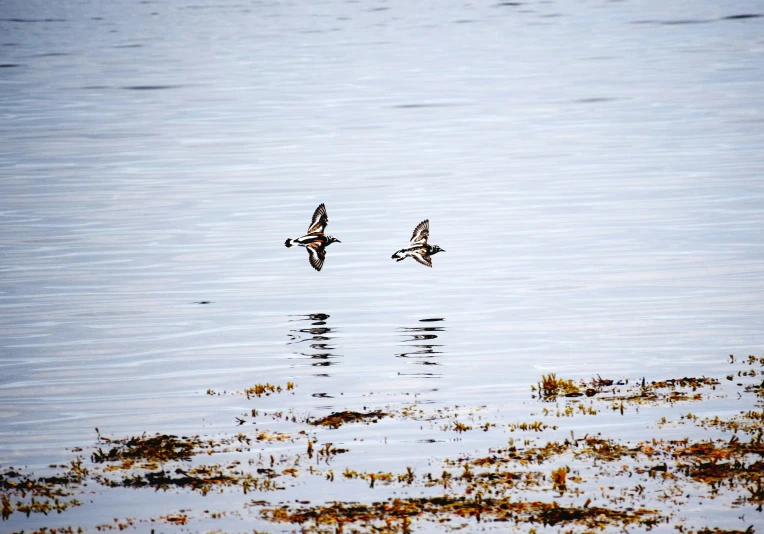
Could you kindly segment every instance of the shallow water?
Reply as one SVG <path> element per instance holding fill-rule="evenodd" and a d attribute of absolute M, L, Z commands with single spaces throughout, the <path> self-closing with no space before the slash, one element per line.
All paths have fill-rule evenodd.
<path fill-rule="evenodd" d="M 235 418 L 252 406 L 238 397 L 211 397 L 206 391 L 236 391 L 258 383 L 297 384 L 294 395 L 262 399 L 262 410 L 288 409 L 319 416 L 335 411 L 422 402 L 438 406 L 491 406 L 497 419 L 521 420 L 534 410 L 528 387 L 550 371 L 571 379 L 602 377 L 652 380 L 727 373 L 727 356 L 764 353 L 764 156 L 764 20 L 761 2 L 669 6 L 656 2 L 407 3 L 403 2 L 173 2 L 100 3 L 1 2 L 0 7 L 0 401 L 0 466 L 39 468 L 71 458 L 71 448 L 93 446 L 97 433 L 117 437 L 157 433 L 218 435 L 238 431 Z M 332 431 L 334 444 L 364 437 L 363 463 L 383 469 L 495 446 L 496 435 L 442 436 L 425 446 L 405 425 L 387 420 L 378 427 Z M 95 525 L 113 516 L 116 498 L 107 494 L 56 517 L 13 517 L 1 527 L 17 530 L 59 525 Z M 333 243 L 321 273 L 311 269 L 304 249 L 283 247 L 284 238 L 301 236 L 319 202 L 327 205 Z M 431 242 L 447 250 L 433 257 L 434 268 L 389 259 L 424 218 L 431 220 Z M 163 494 L 163 505 L 133 493 L 121 517 L 195 505 L 191 495 Z M 645 438 L 647 418 L 633 415 L 626 421 L 610 414 L 597 422 L 624 439 Z M 299 498 L 347 498 L 347 489 L 328 496 L 307 482 Z M 565 429 L 590 429 L 592 421 L 577 421 Z M 730 399 L 708 410 L 737 409 Z"/>

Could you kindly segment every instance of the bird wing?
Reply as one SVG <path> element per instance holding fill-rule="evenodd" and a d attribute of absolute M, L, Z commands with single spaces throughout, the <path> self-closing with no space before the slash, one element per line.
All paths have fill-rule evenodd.
<path fill-rule="evenodd" d="M 311 223 L 307 233 L 323 233 L 328 222 L 328 217 L 326 211 L 325 205 L 323 203 L 318 206 L 313 215 Z"/>
<path fill-rule="evenodd" d="M 319 271 L 322 269 L 326 256 L 326 247 L 318 243 L 311 243 L 306 246 L 309 256 L 309 261 L 311 265 L 315 270 Z"/>
<path fill-rule="evenodd" d="M 410 242 L 410 246 L 415 245 L 419 245 L 426 244 L 429 236 L 429 220 L 424 220 L 418 224 L 412 235 Z"/>
<path fill-rule="evenodd" d="M 421 251 L 416 251 L 414 252 L 410 252 L 410 256 L 420 263 L 429 267 L 432 267 L 431 256 L 425 252 Z"/>

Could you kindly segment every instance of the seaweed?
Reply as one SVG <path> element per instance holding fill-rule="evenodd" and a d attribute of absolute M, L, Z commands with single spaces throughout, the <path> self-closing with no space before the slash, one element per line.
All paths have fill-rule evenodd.
<path fill-rule="evenodd" d="M 314 426 L 321 426 L 336 429 L 345 424 L 358 422 L 375 423 L 385 417 L 390 415 L 380 410 L 368 412 L 345 411 L 337 412 L 316 420 L 308 420 L 307 422 Z"/>

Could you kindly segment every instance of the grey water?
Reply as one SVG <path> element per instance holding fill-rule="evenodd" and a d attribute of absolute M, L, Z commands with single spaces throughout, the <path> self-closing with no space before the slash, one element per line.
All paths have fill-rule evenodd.
<path fill-rule="evenodd" d="M 724 373 L 727 355 L 764 354 L 764 6 L 761 1 L 674 3 L 647 1 L 416 2 L 327 0 L 318 2 L 170 0 L 56 2 L 1 0 L 0 16 L 0 466 L 43 467 L 70 457 L 72 448 L 93 445 L 96 430 L 115 437 L 157 432 L 188 434 L 233 432 L 242 401 L 213 402 L 206 390 L 232 391 L 260 383 L 296 383 L 295 395 L 263 402 L 312 414 L 408 402 L 408 395 L 436 405 L 497 406 L 508 421 L 528 411 L 530 386 L 548 372 L 575 379 L 596 376 L 653 380 Z M 397 455 L 421 460 L 454 452 L 453 442 L 411 448 L 411 436 L 389 424 L 384 454 L 372 427 L 365 430 L 370 462 Z M 304 234 L 319 203 L 327 206 L 332 243 L 321 273 L 311 268 L 304 248 L 284 248 L 284 239 Z M 431 267 L 390 258 L 423 219 L 430 219 L 430 243 L 443 247 Z M 633 419 L 619 429 L 625 438 L 645 435 Z M 13 518 L 9 528 L 32 528 L 39 519 Z M 458 445 L 472 451 L 484 443 L 477 435 Z"/>

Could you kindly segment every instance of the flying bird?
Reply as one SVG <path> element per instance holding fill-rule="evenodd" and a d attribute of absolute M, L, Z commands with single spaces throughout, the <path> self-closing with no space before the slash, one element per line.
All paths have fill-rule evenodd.
<path fill-rule="evenodd" d="M 325 206 L 323 203 L 318 206 L 313 215 L 310 226 L 306 234 L 300 237 L 293 239 L 287 239 L 284 245 L 288 248 L 297 245 L 302 246 L 307 249 L 311 266 L 318 271 L 322 269 L 326 256 L 326 248 L 332 243 L 341 241 L 334 237 L 324 233 L 326 227 L 329 222 Z"/>
<path fill-rule="evenodd" d="M 412 257 L 418 262 L 432 268 L 431 256 L 437 253 L 445 250 L 436 245 L 429 245 L 427 242 L 429 235 L 429 220 L 423 220 L 415 229 L 413 233 L 408 247 L 399 250 L 392 255 L 392 258 L 399 262 L 408 257 Z"/>

